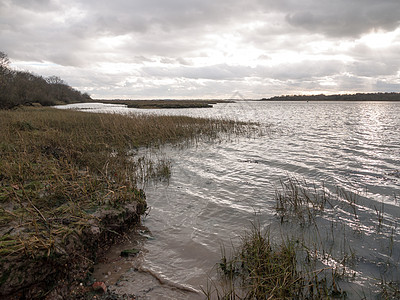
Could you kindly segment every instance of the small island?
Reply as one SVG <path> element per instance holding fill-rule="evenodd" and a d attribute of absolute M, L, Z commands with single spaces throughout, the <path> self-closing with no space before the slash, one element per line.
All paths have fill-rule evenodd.
<path fill-rule="evenodd" d="M 149 109 L 170 109 L 193 108 L 212 108 L 214 104 L 221 103 L 227 103 L 233 101 L 223 100 L 201 100 L 197 99 L 193 100 L 175 100 L 171 99 L 149 100 L 121 100 L 95 100 L 98 102 L 108 104 L 122 104 L 127 105 L 128 108 Z"/>

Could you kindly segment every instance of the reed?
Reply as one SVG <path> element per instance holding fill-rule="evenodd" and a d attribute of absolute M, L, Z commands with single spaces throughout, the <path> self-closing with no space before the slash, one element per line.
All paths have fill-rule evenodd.
<path fill-rule="evenodd" d="M 390 300 L 393 299 L 400 299 L 400 286 L 399 282 L 389 281 L 385 280 L 387 279 L 382 278 L 380 283 L 379 284 L 380 291 L 379 295 L 380 299 Z"/>
<path fill-rule="evenodd" d="M 319 188 L 314 184 L 308 184 L 305 180 L 301 181 L 298 179 L 289 177 L 286 181 L 280 180 L 281 189 L 276 189 L 275 194 L 276 206 L 275 208 L 279 216 L 282 223 L 293 217 L 299 220 L 302 226 L 315 222 L 315 217 L 320 213 L 324 211 L 327 204 L 330 204 L 328 198 L 328 194 L 324 186 Z"/>
<path fill-rule="evenodd" d="M 340 289 L 335 279 L 335 274 L 333 270 L 329 281 L 324 275 L 332 269 L 317 269 L 305 268 L 303 263 L 305 248 L 297 240 L 288 238 L 278 242 L 273 242 L 268 232 L 263 232 L 258 225 L 253 224 L 252 229 L 243 235 L 240 245 L 234 249 L 233 254 L 228 258 L 224 251 L 220 262 L 217 266 L 219 273 L 219 280 L 209 282 L 207 289 L 203 290 L 207 299 L 314 299 L 345 298 L 346 294 Z"/>
<path fill-rule="evenodd" d="M 380 209 L 375 206 L 374 207 L 376 214 L 378 222 L 377 231 L 378 229 L 378 231 L 382 229 L 382 227 L 384 219 L 384 203 L 382 200 L 381 205 Z"/>
<path fill-rule="evenodd" d="M 208 299 L 330 299 L 335 298 L 344 299 L 348 297 L 347 292 L 358 299 L 367 299 L 365 293 L 384 299 L 397 299 L 399 294 L 398 267 L 398 250 L 396 236 L 397 220 L 385 219 L 384 205 L 383 200 L 379 208 L 357 209 L 362 201 L 360 193 L 332 187 L 333 193 L 323 185 L 311 184 L 305 181 L 290 177 L 280 181 L 280 187 L 275 194 L 275 209 L 280 222 L 272 225 L 274 235 L 261 231 L 259 226 L 252 225 L 252 230 L 246 233 L 237 247 L 232 247 L 232 254 L 228 258 L 225 248 L 217 265 L 218 280 L 210 280 L 204 293 Z M 357 243 L 363 240 L 365 234 L 375 234 L 375 241 L 386 254 L 370 253 L 372 262 L 384 265 L 384 270 L 377 270 L 382 279 L 373 278 L 369 284 L 374 287 L 365 290 L 353 286 L 354 281 L 362 277 L 358 269 L 363 254 L 357 253 Z M 364 223 L 368 220 L 378 225 L 378 230 L 374 233 Z M 338 211 L 348 218 L 349 222 L 338 216 Z"/>

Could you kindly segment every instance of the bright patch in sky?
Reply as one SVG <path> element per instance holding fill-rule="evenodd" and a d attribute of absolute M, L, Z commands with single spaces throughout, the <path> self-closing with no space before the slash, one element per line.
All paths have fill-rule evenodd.
<path fill-rule="evenodd" d="M 395 42 L 399 43 L 400 41 L 400 31 L 398 28 L 397 30 L 390 32 L 385 32 L 381 31 L 375 32 L 370 33 L 363 36 L 359 39 L 359 42 L 371 48 L 380 48 L 384 49 L 391 46 Z"/>

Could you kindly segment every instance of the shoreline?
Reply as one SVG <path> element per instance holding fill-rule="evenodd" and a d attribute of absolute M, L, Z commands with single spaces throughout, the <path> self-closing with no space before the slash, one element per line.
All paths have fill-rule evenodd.
<path fill-rule="evenodd" d="M 358 93 L 354 94 L 340 94 L 326 95 L 322 94 L 318 95 L 287 95 L 277 96 L 269 98 L 263 98 L 259 101 L 312 101 L 332 101 L 355 102 L 396 102 L 400 101 L 400 93 Z"/>
<path fill-rule="evenodd" d="M 121 208 L 112 210 L 102 209 L 93 214 L 93 219 L 90 220 L 89 225 L 81 234 L 69 237 L 66 247 L 60 249 L 58 255 L 48 257 L 44 256 L 35 258 L 25 257 L 17 257 L 2 261 L 1 267 L 2 281 L 0 296 L 10 299 L 33 299 L 38 298 L 53 299 L 60 296 L 65 298 L 86 294 L 93 290 L 89 287 L 84 288 L 81 284 L 86 280 L 98 258 L 107 251 L 109 247 L 117 242 L 126 230 L 130 230 L 133 226 L 137 226 L 147 207 L 145 203 L 128 204 Z M 8 275 L 6 279 L 4 274 Z"/>

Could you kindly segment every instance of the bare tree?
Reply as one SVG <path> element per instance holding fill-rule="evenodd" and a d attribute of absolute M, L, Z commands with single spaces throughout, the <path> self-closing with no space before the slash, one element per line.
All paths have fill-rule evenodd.
<path fill-rule="evenodd" d="M 91 99 L 88 94 L 83 94 L 79 91 L 74 89 L 59 77 L 55 76 L 51 76 L 47 78 L 42 77 L 29 72 L 17 71 L 10 68 L 10 62 L 6 54 L 0 51 L 0 109 L 6 109 L 21 105 L 30 105 L 34 103 L 39 103 L 46 106 L 64 103 L 81 102 L 87 101 Z"/>
<path fill-rule="evenodd" d="M 5 77 L 10 74 L 11 71 L 9 67 L 10 62 L 7 55 L 4 53 L 0 51 L 0 83 L 4 84 L 6 79 Z"/>
<path fill-rule="evenodd" d="M 8 68 L 10 62 L 7 55 L 4 53 L 0 51 L 0 68 Z"/>
<path fill-rule="evenodd" d="M 52 84 L 65 84 L 67 83 L 63 81 L 60 77 L 56 76 L 48 76 L 50 77 L 46 78 L 47 83 Z"/>

